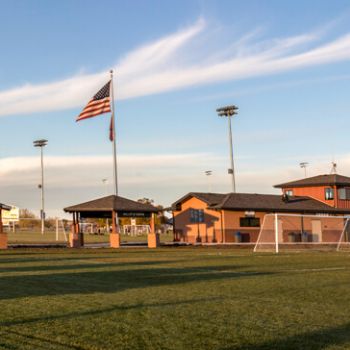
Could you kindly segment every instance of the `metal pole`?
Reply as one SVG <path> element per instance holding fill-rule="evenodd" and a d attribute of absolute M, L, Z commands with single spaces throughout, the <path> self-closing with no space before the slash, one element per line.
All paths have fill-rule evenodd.
<path fill-rule="evenodd" d="M 113 135 L 113 153 L 114 169 L 115 191 L 115 195 L 118 196 L 118 185 L 117 164 L 117 158 L 116 137 L 115 118 L 115 114 L 114 93 L 114 87 L 113 74 L 113 70 L 110 70 L 111 78 L 111 96 L 112 102 L 111 100 L 112 108 L 112 123 L 113 131 L 112 129 Z M 118 233 L 119 235 L 119 225 L 118 214 L 116 210 L 115 213 L 114 218 L 112 214 L 112 225 L 115 225 L 115 230 L 114 228 L 113 233 Z"/>
<path fill-rule="evenodd" d="M 57 217 L 56 219 L 56 241 L 60 240 L 59 239 L 59 222 Z"/>
<path fill-rule="evenodd" d="M 278 228 L 279 230 L 278 223 L 278 216 L 276 212 L 275 215 L 275 250 L 277 254 L 279 251 L 278 237 L 279 235 Z"/>
<path fill-rule="evenodd" d="M 226 118 L 228 119 L 229 131 L 229 135 L 230 153 L 231 171 L 232 171 L 231 176 L 232 174 L 232 192 L 234 193 L 236 192 L 235 177 L 234 167 L 233 150 L 233 145 L 232 134 L 231 121 L 231 117 L 229 116 Z"/>
<path fill-rule="evenodd" d="M 43 147 L 40 147 L 41 151 L 41 234 L 44 234 L 44 174 L 43 155 Z"/>
<path fill-rule="evenodd" d="M 112 120 L 112 124 L 113 130 L 112 129 L 113 137 L 113 156 L 114 170 L 115 190 L 115 195 L 118 195 L 118 185 L 117 166 L 117 155 L 116 140 L 115 121 L 115 115 L 114 96 L 114 91 L 113 74 L 113 70 L 110 71 L 111 77 L 111 103 L 112 109 L 111 107 L 112 113 L 112 117 L 111 115 Z"/>

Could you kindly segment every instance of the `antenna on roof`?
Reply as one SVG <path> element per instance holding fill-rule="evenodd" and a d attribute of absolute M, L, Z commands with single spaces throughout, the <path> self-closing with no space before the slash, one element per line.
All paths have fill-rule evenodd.
<path fill-rule="evenodd" d="M 337 174 L 337 163 L 336 163 L 333 161 L 331 162 L 332 166 L 330 174 Z"/>
<path fill-rule="evenodd" d="M 300 165 L 300 167 L 304 169 L 304 176 L 306 179 L 307 175 L 307 169 L 306 169 L 309 164 L 308 162 L 302 162 L 298 165 Z"/>

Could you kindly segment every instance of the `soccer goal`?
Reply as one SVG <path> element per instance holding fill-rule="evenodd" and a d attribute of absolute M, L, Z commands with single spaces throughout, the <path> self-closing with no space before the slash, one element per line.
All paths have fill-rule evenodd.
<path fill-rule="evenodd" d="M 48 219 L 44 220 L 44 230 L 42 233 L 42 223 L 40 219 L 34 218 L 21 218 L 15 222 L 8 221 L 3 225 L 4 231 L 8 233 L 8 238 L 9 242 L 24 243 L 44 243 L 59 242 L 63 243 L 68 241 L 69 226 L 67 220 L 63 220 L 58 218 Z"/>
<path fill-rule="evenodd" d="M 265 251 L 273 251 L 277 253 L 282 249 L 299 249 L 303 250 L 308 249 L 337 250 L 350 247 L 350 216 L 312 215 L 284 214 L 277 214 L 266 214 L 263 221 L 256 244 L 255 243 L 254 252 Z"/>
<path fill-rule="evenodd" d="M 138 236 L 148 234 L 151 232 L 150 225 L 123 225 L 123 231 L 122 229 L 123 234 L 133 236 Z"/>

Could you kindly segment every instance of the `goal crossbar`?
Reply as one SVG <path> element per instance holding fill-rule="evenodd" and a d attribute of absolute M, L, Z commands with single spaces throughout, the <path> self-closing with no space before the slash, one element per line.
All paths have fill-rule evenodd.
<path fill-rule="evenodd" d="M 285 247 L 291 248 L 296 246 L 300 249 L 307 247 L 317 246 L 319 247 L 323 246 L 332 249 L 339 250 L 343 246 L 349 246 L 350 236 L 350 216 L 339 216 L 320 214 L 307 214 L 271 213 L 264 216 L 257 240 L 254 247 L 254 252 L 265 250 L 279 252 L 280 248 Z"/>

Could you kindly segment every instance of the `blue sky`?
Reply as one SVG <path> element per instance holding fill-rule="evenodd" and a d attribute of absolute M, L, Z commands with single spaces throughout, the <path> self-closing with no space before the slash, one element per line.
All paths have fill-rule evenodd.
<path fill-rule="evenodd" d="M 350 146 L 348 139 L 350 69 L 350 5 L 348 1 L 115 1 L 1 1 L 0 37 L 3 50 L 0 56 L 0 153 L 1 201 L 37 211 L 40 205 L 40 193 L 37 188 L 40 178 L 38 151 L 31 144 L 36 138 L 47 138 L 49 142 L 45 150 L 46 198 L 48 215 L 61 215 L 64 206 L 98 197 L 112 192 L 112 146 L 108 139 L 108 114 L 75 124 L 75 118 L 94 93 L 107 81 L 109 68 L 115 69 L 117 134 L 120 194 L 133 199 L 148 197 L 163 205 L 168 205 L 189 191 L 230 192 L 230 182 L 227 172 L 228 164 L 227 123 L 216 115 L 216 107 L 233 103 L 239 107 L 239 113 L 233 122 L 235 165 L 238 192 L 278 193 L 272 186 L 277 183 L 303 177 L 299 162 L 309 161 L 308 175 L 330 172 L 332 159 L 337 162 L 340 174 L 350 175 Z M 214 173 L 209 180 L 204 174 L 205 169 Z M 108 178 L 107 186 L 101 181 Z"/>

